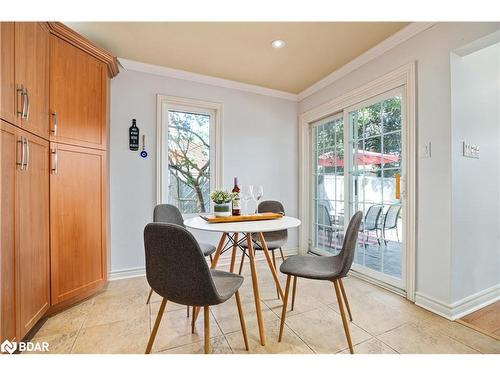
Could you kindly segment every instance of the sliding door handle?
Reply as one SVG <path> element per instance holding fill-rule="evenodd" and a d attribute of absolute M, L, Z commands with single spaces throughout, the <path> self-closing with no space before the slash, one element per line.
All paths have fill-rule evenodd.
<path fill-rule="evenodd" d="M 57 114 L 54 110 L 52 113 L 52 125 L 51 132 L 55 137 L 57 134 Z"/>
<path fill-rule="evenodd" d="M 57 149 L 53 149 L 51 150 L 52 162 L 52 166 L 51 170 L 52 174 L 57 175 L 58 169 L 58 153 Z"/>

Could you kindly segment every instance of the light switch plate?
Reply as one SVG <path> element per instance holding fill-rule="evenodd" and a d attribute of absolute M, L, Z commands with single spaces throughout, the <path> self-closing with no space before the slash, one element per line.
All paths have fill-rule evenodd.
<path fill-rule="evenodd" d="M 431 156 L 431 143 L 430 141 L 420 146 L 420 158 L 430 158 Z"/>
<path fill-rule="evenodd" d="M 471 144 L 470 142 L 464 141 L 463 142 L 463 156 L 468 158 L 472 158 L 479 159 L 480 155 L 480 151 L 479 146 L 475 144 Z"/>

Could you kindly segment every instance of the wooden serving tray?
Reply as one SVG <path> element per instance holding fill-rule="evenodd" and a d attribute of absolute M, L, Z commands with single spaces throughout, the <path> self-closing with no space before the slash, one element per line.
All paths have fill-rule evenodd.
<path fill-rule="evenodd" d="M 244 215 L 223 217 L 216 217 L 212 215 L 208 216 L 200 215 L 201 218 L 205 220 L 209 223 L 228 223 L 233 222 L 252 221 L 267 220 L 278 219 L 283 217 L 283 215 L 278 213 L 267 212 L 265 213 L 261 213 L 248 215 Z"/>

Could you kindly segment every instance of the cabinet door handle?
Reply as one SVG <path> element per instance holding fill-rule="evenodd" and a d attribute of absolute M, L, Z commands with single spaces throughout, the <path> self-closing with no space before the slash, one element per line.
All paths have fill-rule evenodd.
<path fill-rule="evenodd" d="M 55 137 L 57 134 L 57 114 L 54 110 L 52 113 L 52 117 L 53 119 L 51 132 Z"/>
<path fill-rule="evenodd" d="M 58 154 L 57 149 L 53 149 L 51 150 L 52 158 L 52 165 L 51 172 L 55 175 L 57 174 L 58 170 Z"/>
<path fill-rule="evenodd" d="M 24 89 L 23 85 L 18 85 L 17 89 L 16 89 L 18 101 L 17 99 L 17 116 L 20 116 L 22 119 L 24 116 L 25 105 L 24 94 Z M 20 97 L 21 105 L 21 112 L 19 109 L 19 99 Z"/>
<path fill-rule="evenodd" d="M 16 162 L 16 166 L 17 164 L 20 168 L 20 170 L 23 170 L 24 168 L 25 156 L 24 139 L 25 138 L 21 137 L 17 140 L 17 144 L 19 144 L 21 148 L 20 147 L 21 153 L 21 160 L 18 162 Z"/>
<path fill-rule="evenodd" d="M 26 155 L 25 160 L 25 168 L 23 169 L 27 170 L 29 166 L 30 155 L 30 151 L 29 142 L 27 138 L 25 136 L 24 141 L 26 151 L 25 154 Z"/>
<path fill-rule="evenodd" d="M 29 95 L 28 90 L 29 89 L 25 88 L 25 95 L 26 99 L 25 101 L 26 105 L 26 109 L 24 119 L 27 120 L 28 120 L 30 112 L 30 108 Z"/>

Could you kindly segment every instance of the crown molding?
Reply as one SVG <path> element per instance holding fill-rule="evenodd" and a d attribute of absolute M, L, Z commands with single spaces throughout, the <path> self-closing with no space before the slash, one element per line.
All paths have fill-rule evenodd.
<path fill-rule="evenodd" d="M 436 23 L 432 22 L 414 22 L 389 37 L 351 61 L 301 92 L 298 95 L 298 100 L 300 101 L 308 97 L 345 76 L 355 70 L 372 60 L 382 55 L 393 48 L 414 36 L 432 27 Z"/>
<path fill-rule="evenodd" d="M 152 74 L 189 81 L 220 87 L 248 92 L 287 100 L 297 102 L 298 98 L 296 94 L 249 84 L 196 73 L 176 69 L 130 60 L 122 58 L 118 58 L 119 62 L 123 69 L 128 70 Z"/>
<path fill-rule="evenodd" d="M 79 48 L 93 56 L 107 65 L 108 71 L 111 78 L 115 77 L 119 71 L 116 57 L 115 57 L 106 51 L 82 36 L 61 22 L 46 22 L 46 24 L 51 34 L 52 34 Z"/>

